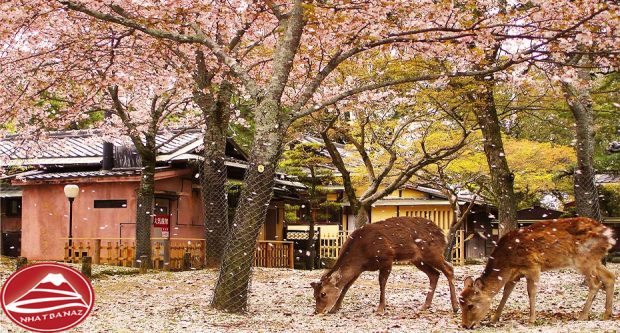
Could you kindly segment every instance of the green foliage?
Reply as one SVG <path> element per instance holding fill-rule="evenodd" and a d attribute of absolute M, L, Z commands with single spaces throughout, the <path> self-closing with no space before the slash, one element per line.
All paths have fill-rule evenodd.
<path fill-rule="evenodd" d="M 595 139 L 596 143 L 595 148 L 595 169 L 603 171 L 620 171 L 620 154 L 616 153 L 612 154 L 607 152 L 608 145 L 612 141 L 620 141 L 620 72 L 615 72 L 600 78 L 598 87 L 593 92 L 593 98 L 595 105 L 597 126 Z"/>
<path fill-rule="evenodd" d="M 570 178 L 561 178 L 556 176 L 571 169 L 575 162 L 575 154 L 572 147 L 567 146 L 504 137 L 504 149 L 511 170 L 515 175 L 515 189 L 520 209 L 539 203 L 543 196 L 559 191 L 569 194 L 572 190 L 572 183 Z M 479 140 L 477 145 L 473 144 L 451 163 L 446 171 L 455 179 L 462 179 L 473 178 L 477 174 L 483 175 L 482 182 L 490 184 L 490 177 L 485 155 L 480 144 Z M 487 192 L 485 196 L 490 200 L 494 200 Z"/>
<path fill-rule="evenodd" d="M 620 184 L 606 184 L 599 187 L 599 195 L 602 197 L 600 201 L 602 212 L 604 216 L 615 217 L 620 216 Z"/>
<path fill-rule="evenodd" d="M 301 206 L 299 205 L 295 205 L 285 204 L 284 208 L 285 212 L 284 220 L 289 223 L 294 223 L 299 221 L 298 212 Z"/>
<path fill-rule="evenodd" d="M 340 204 L 326 202 L 326 191 L 324 186 L 332 182 L 334 175 L 332 169 L 329 167 L 331 159 L 325 155 L 326 153 L 322 144 L 314 143 L 298 143 L 293 145 L 283 153 L 283 158 L 280 162 L 280 168 L 289 174 L 297 177 L 306 187 L 306 191 L 302 194 L 308 205 L 294 206 L 289 204 L 285 208 L 285 219 L 289 222 L 297 222 L 300 220 L 298 213 L 303 214 L 301 220 L 307 221 L 306 214 L 313 216 L 312 220 L 325 220 L 329 218 L 329 207 Z"/>

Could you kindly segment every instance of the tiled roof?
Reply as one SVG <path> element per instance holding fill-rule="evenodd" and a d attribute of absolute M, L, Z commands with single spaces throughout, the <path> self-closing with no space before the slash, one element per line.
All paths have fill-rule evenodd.
<path fill-rule="evenodd" d="M 73 164 L 97 164 L 102 160 L 103 141 L 98 130 L 74 131 L 56 132 L 49 134 L 48 138 L 40 141 L 34 140 L 25 141 L 18 136 L 9 136 L 0 141 L 0 156 L 9 156 L 9 165 L 50 165 Z M 157 144 L 163 144 L 159 150 L 158 161 L 168 161 L 181 154 L 198 151 L 202 147 L 203 137 L 199 130 L 188 130 L 182 133 L 176 132 L 163 133 L 156 138 Z M 128 139 L 123 137 L 112 140 L 115 145 L 130 144 Z"/>
<path fill-rule="evenodd" d="M 89 171 L 82 171 L 60 172 L 48 172 L 42 171 L 39 173 L 27 175 L 17 178 L 24 180 L 49 180 L 54 179 L 77 178 L 100 177 L 127 176 L 140 175 L 140 169 L 133 169 L 131 170 L 115 170 L 105 171 L 101 170 Z"/>

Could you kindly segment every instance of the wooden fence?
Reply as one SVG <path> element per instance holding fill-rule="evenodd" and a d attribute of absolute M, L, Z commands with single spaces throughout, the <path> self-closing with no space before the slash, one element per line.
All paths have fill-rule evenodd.
<path fill-rule="evenodd" d="M 320 233 L 320 240 L 319 253 L 321 258 L 336 258 L 339 256 L 340 250 L 349 235 L 348 231 L 340 231 L 337 233 Z"/>
<path fill-rule="evenodd" d="M 456 237 L 455 244 L 452 250 L 452 261 L 453 265 L 464 265 L 465 263 L 465 247 L 464 230 L 458 230 L 456 233 Z"/>
<path fill-rule="evenodd" d="M 336 258 L 339 256 L 340 250 L 350 233 L 343 231 L 336 233 L 321 233 L 320 238 L 320 243 L 319 252 L 321 258 Z M 464 230 L 458 230 L 456 236 L 456 241 L 452 251 L 452 263 L 455 265 L 464 265 L 465 261 L 465 246 Z M 402 263 L 408 263 L 407 261 Z"/>
<path fill-rule="evenodd" d="M 130 267 L 134 266 L 135 254 L 135 240 L 127 238 L 105 239 L 77 238 L 73 238 L 71 248 L 67 240 L 64 249 L 64 262 L 80 263 L 83 256 L 91 256 L 93 264 L 105 264 L 109 265 Z M 189 252 L 191 267 L 199 268 L 204 266 L 204 239 L 180 238 L 169 239 L 161 238 L 153 238 L 151 242 L 152 260 L 152 267 L 156 268 L 175 269 L 181 269 L 183 265 L 184 254 Z"/>
<path fill-rule="evenodd" d="M 86 238 L 73 238 L 71 248 L 67 240 L 64 249 L 64 262 L 80 263 L 82 258 L 86 256 L 92 257 L 93 264 L 99 264 L 130 267 L 134 266 L 135 254 L 135 240 L 131 238 L 102 239 Z M 151 243 L 152 257 L 152 267 L 157 268 L 177 270 L 182 268 L 185 254 L 189 253 L 192 268 L 200 268 L 204 266 L 205 258 L 204 251 L 205 239 L 177 238 L 171 239 L 153 238 Z M 273 268 L 293 268 L 294 252 L 293 242 L 287 241 L 258 241 L 255 259 L 255 266 Z"/>
<path fill-rule="evenodd" d="M 294 247 L 292 241 L 259 241 L 257 245 L 255 260 L 255 266 L 259 267 L 278 268 L 294 268 Z"/>

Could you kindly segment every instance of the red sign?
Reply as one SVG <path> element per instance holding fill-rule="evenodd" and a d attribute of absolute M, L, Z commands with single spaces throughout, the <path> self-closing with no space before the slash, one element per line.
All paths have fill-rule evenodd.
<path fill-rule="evenodd" d="M 57 332 L 67 330 L 79 324 L 88 316 L 94 305 L 94 291 L 88 279 L 80 272 L 67 266 L 54 263 L 41 263 L 28 266 L 17 271 L 10 276 L 4 284 L 0 296 L 0 302 L 5 313 L 16 325 L 34 332 Z"/>
<path fill-rule="evenodd" d="M 169 214 L 157 214 L 154 216 L 154 220 L 153 225 L 156 227 L 165 228 L 169 228 L 170 216 Z"/>

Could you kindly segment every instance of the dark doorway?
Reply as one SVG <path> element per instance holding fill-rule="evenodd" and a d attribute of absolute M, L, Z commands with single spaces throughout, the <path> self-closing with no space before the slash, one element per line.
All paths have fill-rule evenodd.
<path fill-rule="evenodd" d="M 20 256 L 21 252 L 21 232 L 2 232 L 2 255 L 10 257 L 16 257 Z"/>
<path fill-rule="evenodd" d="M 265 233 L 265 239 L 268 240 L 276 240 L 277 230 L 277 208 L 271 208 L 271 206 L 268 210 L 266 218 Z"/>

